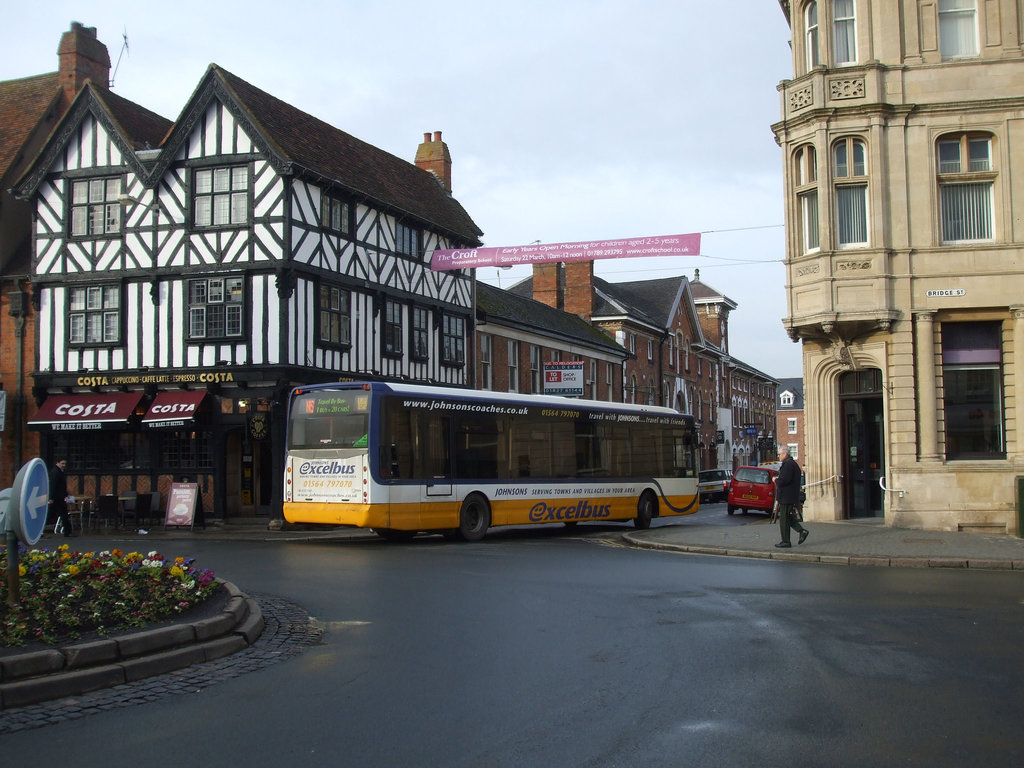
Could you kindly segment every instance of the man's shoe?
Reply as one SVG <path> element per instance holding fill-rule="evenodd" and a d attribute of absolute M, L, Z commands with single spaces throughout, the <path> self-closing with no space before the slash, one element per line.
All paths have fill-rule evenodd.
<path fill-rule="evenodd" d="M 776 548 L 790 548 L 791 546 L 792 545 L 788 542 L 780 542 L 776 544 L 775 545 Z"/>
<path fill-rule="evenodd" d="M 803 544 L 807 538 L 809 532 L 806 530 L 802 530 L 799 535 L 798 544 Z"/>

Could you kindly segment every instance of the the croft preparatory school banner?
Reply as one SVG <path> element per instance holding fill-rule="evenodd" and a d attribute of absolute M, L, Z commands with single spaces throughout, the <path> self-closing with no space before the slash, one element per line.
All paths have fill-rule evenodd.
<path fill-rule="evenodd" d="M 553 262 L 569 262 L 616 258 L 661 257 L 684 255 L 700 255 L 700 233 L 690 234 L 551 244 L 536 244 L 506 247 L 482 247 L 470 249 L 447 249 L 434 251 L 431 260 L 431 270 L 438 271 L 483 267 L 496 267 Z"/>

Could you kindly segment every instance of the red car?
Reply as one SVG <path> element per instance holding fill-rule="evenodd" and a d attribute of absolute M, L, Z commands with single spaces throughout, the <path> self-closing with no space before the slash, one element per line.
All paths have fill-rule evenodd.
<path fill-rule="evenodd" d="M 771 467 L 757 466 L 741 466 L 736 469 L 729 487 L 727 502 L 727 513 L 731 516 L 735 511 L 758 510 L 771 515 L 775 504 L 775 472 Z"/>

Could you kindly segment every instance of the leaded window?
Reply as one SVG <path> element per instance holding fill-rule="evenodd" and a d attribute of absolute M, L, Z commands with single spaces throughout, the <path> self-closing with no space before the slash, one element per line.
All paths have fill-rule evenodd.
<path fill-rule="evenodd" d="M 383 336 L 384 354 L 394 356 L 401 355 L 403 350 L 402 335 L 402 305 L 398 302 L 388 299 L 385 303 L 384 330 Z"/>
<path fill-rule="evenodd" d="M 465 360 L 465 318 L 447 314 L 443 316 L 442 341 L 443 346 L 442 361 L 450 365 L 462 365 Z"/>
<path fill-rule="evenodd" d="M 120 202 L 122 183 L 121 177 L 109 177 L 72 181 L 71 186 L 72 194 L 70 216 L 72 237 L 102 236 L 120 233 L 122 226 L 122 214 Z"/>
<path fill-rule="evenodd" d="M 243 335 L 244 281 L 242 277 L 189 279 L 189 338 L 194 339 L 212 339 L 235 338 Z"/>
<path fill-rule="evenodd" d="M 69 342 L 73 345 L 92 345 L 115 344 L 121 341 L 120 327 L 121 319 L 120 288 L 116 285 L 89 285 L 91 286 L 73 287 L 68 290 L 69 304 L 68 308 Z"/>
<path fill-rule="evenodd" d="M 413 358 L 420 360 L 426 360 L 429 355 L 430 347 L 429 343 L 430 335 L 430 311 L 423 307 L 414 307 L 412 311 L 412 336 L 411 341 L 412 345 L 411 354 Z"/>
<path fill-rule="evenodd" d="M 350 343 L 350 292 L 338 286 L 323 284 L 319 286 L 319 307 L 320 341 L 330 344 L 346 345 Z"/>
<path fill-rule="evenodd" d="M 199 227 L 218 227 L 248 224 L 249 218 L 249 166 L 237 166 L 197 169 L 194 175 L 194 226 Z"/>

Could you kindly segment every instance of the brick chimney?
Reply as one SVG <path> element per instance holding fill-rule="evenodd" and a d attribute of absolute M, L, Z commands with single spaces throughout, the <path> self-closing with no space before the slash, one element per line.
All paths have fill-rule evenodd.
<path fill-rule="evenodd" d="M 593 261 L 580 261 L 567 263 L 565 269 L 564 310 L 579 316 L 589 322 L 592 315 L 594 303 L 594 265 Z"/>
<path fill-rule="evenodd" d="M 560 310 L 563 310 L 564 298 L 562 280 L 563 264 L 556 262 L 533 264 L 533 296 L 534 300 Z"/>
<path fill-rule="evenodd" d="M 594 288 L 593 283 L 594 269 L 592 260 L 566 263 L 557 262 L 539 263 L 533 265 L 533 299 L 557 309 L 578 315 L 589 322 L 592 316 L 594 301 Z"/>
<path fill-rule="evenodd" d="M 451 173 L 452 163 L 450 154 L 446 143 L 442 141 L 442 131 L 435 131 L 432 138 L 430 132 L 424 133 L 423 143 L 418 146 L 415 158 L 415 165 L 422 169 L 433 173 L 448 192 L 452 192 L 452 177 Z"/>
<path fill-rule="evenodd" d="M 99 41 L 95 27 L 84 27 L 80 22 L 72 22 L 71 29 L 63 34 L 58 48 L 59 70 L 59 81 L 68 105 L 87 80 L 92 80 L 93 84 L 105 88 L 109 87 L 111 63 L 107 47 Z"/>

